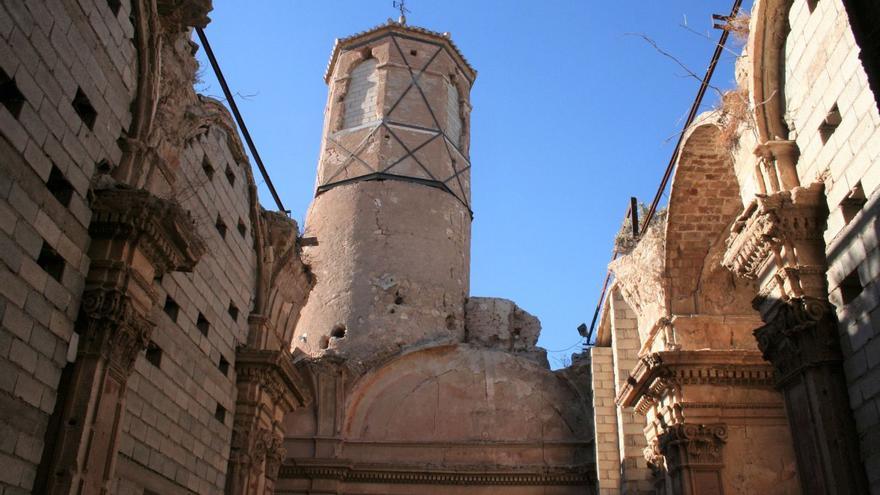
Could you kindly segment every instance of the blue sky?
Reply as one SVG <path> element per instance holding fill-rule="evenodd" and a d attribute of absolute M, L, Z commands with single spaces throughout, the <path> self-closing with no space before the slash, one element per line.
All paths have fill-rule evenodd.
<path fill-rule="evenodd" d="M 602 284 L 613 241 L 631 195 L 650 203 L 700 82 L 633 33 L 644 34 L 702 76 L 720 32 L 711 28 L 711 13 L 728 14 L 732 1 L 707 0 L 527 1 L 408 0 L 408 23 L 451 34 L 453 39 L 479 73 L 471 95 L 473 108 L 471 141 L 473 220 L 471 295 L 508 298 L 543 321 L 540 345 L 547 349 L 554 369 L 578 346 L 577 324 L 590 322 Z M 238 104 L 282 200 L 301 226 L 313 192 L 326 92 L 322 77 L 335 38 L 363 31 L 397 15 L 389 0 L 268 0 L 250 1 L 216 0 L 206 32 L 233 92 L 239 93 Z M 724 53 L 712 84 L 725 89 L 733 86 L 733 53 Z M 219 97 L 223 95 L 201 51 L 203 70 L 200 92 Z M 262 203 L 270 209 L 275 205 L 258 176 Z M 718 95 L 710 90 L 703 107 L 715 105 Z"/>

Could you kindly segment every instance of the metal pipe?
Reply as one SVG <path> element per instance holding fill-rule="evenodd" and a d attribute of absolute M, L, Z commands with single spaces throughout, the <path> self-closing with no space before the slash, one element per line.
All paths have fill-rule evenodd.
<path fill-rule="evenodd" d="M 679 154 L 681 145 L 684 139 L 684 135 L 696 116 L 712 76 L 730 33 L 728 29 L 723 29 L 708 67 L 684 125 L 663 176 L 660 185 L 642 224 L 642 235 L 646 232 L 655 213 L 660 200 L 671 176 Z M 735 0 L 728 19 L 734 19 L 738 14 L 742 0 Z"/>
<path fill-rule="evenodd" d="M 232 94 L 224 77 L 212 49 L 202 28 L 196 27 L 196 31 L 227 101 L 241 132 L 266 184 L 270 191 L 278 209 L 282 212 L 289 213 L 284 207 L 282 202 L 271 180 L 259 154 L 248 130 L 236 104 Z"/>

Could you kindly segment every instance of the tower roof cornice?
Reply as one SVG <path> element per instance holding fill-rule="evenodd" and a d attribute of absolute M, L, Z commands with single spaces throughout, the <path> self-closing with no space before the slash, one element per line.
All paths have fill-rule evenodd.
<path fill-rule="evenodd" d="M 415 26 L 405 24 L 389 19 L 386 23 L 347 37 L 336 39 L 324 76 L 325 83 L 329 83 L 334 67 L 340 54 L 344 51 L 349 50 L 393 34 L 397 34 L 406 37 L 415 38 L 421 41 L 434 44 L 445 48 L 472 85 L 478 73 L 470 64 L 453 41 L 448 33 L 441 33 Z"/>

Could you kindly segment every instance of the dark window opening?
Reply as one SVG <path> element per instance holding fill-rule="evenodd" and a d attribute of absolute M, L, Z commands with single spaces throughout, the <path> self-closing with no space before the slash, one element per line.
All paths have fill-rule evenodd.
<path fill-rule="evenodd" d="M 202 161 L 202 167 L 205 174 L 209 180 L 212 180 L 214 175 L 215 170 L 210 161 L 206 153 Z"/>
<path fill-rule="evenodd" d="M 7 73 L 0 68 L 0 101 L 16 119 L 18 118 L 24 103 L 26 101 L 24 96 L 18 88 L 13 78 L 9 77 Z"/>
<path fill-rule="evenodd" d="M 842 299 L 844 304 L 849 304 L 859 296 L 863 289 L 857 270 L 855 270 L 848 274 L 840 284 L 840 288 Z"/>
<path fill-rule="evenodd" d="M 219 215 L 218 215 L 216 223 L 216 227 L 221 237 L 225 239 L 227 231 L 227 227 L 225 223 Z"/>
<path fill-rule="evenodd" d="M 210 328 L 210 324 L 204 315 L 200 312 L 197 319 L 196 325 L 198 329 L 202 335 L 207 336 Z"/>
<path fill-rule="evenodd" d="M 840 203 L 842 213 L 846 224 L 849 224 L 852 220 L 861 210 L 867 201 L 862 184 L 860 181 Z"/>
<path fill-rule="evenodd" d="M 176 322 L 179 312 L 179 306 L 170 296 L 166 296 L 164 307 L 164 311 L 169 317 L 172 321 Z"/>
<path fill-rule="evenodd" d="M 74 109 L 86 126 L 91 130 L 93 129 L 97 116 L 97 112 L 81 88 L 78 88 L 72 104 Z"/>
<path fill-rule="evenodd" d="M 158 368 L 160 367 L 162 356 L 162 351 L 160 347 L 156 344 L 154 342 L 150 341 L 145 351 L 145 356 L 147 361 L 154 366 Z"/>
<path fill-rule="evenodd" d="M 235 184 L 236 177 L 234 173 L 231 168 L 227 165 L 227 167 L 225 173 L 227 179 L 231 186 L 234 186 Z"/>
<path fill-rule="evenodd" d="M 73 187 L 57 166 L 53 165 L 48 179 L 46 185 L 51 194 L 65 207 L 69 206 L 73 191 Z"/>
<path fill-rule="evenodd" d="M 239 314 L 239 310 L 236 305 L 232 302 L 231 301 L 228 308 L 228 312 L 232 319 L 237 321 Z"/>
<path fill-rule="evenodd" d="M 228 375 L 229 366 L 229 362 L 221 355 L 218 365 L 218 369 L 225 375 Z"/>
<path fill-rule="evenodd" d="M 829 111 L 819 129 L 819 133 L 823 144 L 827 143 L 827 142 L 839 126 L 842 120 L 842 118 L 837 104 L 835 103 Z"/>
<path fill-rule="evenodd" d="M 225 418 L 226 412 L 225 408 L 221 405 L 217 404 L 215 411 L 214 418 L 221 422 L 225 422 Z"/>
<path fill-rule="evenodd" d="M 417 50 L 413 50 L 415 49 L 411 50 L 410 51 L 410 55 L 415 56 L 417 56 Z"/>
<path fill-rule="evenodd" d="M 247 233 L 247 229 L 246 225 L 242 219 L 239 219 L 238 224 L 238 230 L 241 236 L 245 237 Z"/>
<path fill-rule="evenodd" d="M 48 274 L 56 280 L 60 282 L 63 276 L 65 265 L 64 259 L 50 246 L 44 241 L 36 263 Z"/>
<path fill-rule="evenodd" d="M 121 6 L 121 0 L 107 0 L 108 5 L 110 9 L 114 16 L 117 16 L 120 10 Z"/>

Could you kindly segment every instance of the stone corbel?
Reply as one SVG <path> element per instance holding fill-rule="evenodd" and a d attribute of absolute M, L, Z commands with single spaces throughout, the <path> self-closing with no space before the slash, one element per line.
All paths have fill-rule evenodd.
<path fill-rule="evenodd" d="M 173 31 L 180 31 L 192 27 L 205 28 L 210 21 L 207 14 L 213 9 L 211 0 L 157 0 L 157 10 L 163 22 L 163 24 Z"/>

